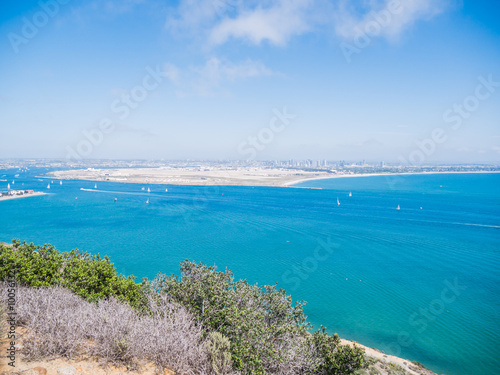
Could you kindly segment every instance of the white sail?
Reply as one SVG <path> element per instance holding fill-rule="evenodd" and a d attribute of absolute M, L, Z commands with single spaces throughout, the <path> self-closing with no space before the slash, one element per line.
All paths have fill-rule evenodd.
<path fill-rule="evenodd" d="M 10 183 L 8 183 L 8 185 L 7 189 L 10 190 Z"/>
<path fill-rule="evenodd" d="M 397 208 L 398 212 L 400 209 L 400 205 L 398 205 Z"/>
<path fill-rule="evenodd" d="M 168 192 L 168 189 L 165 189 L 165 192 Z"/>
<path fill-rule="evenodd" d="M 148 188 L 147 192 L 150 193 L 151 191 L 149 187 Z"/>
<path fill-rule="evenodd" d="M 337 197 L 337 203 L 339 207 L 340 205 L 340 203 L 338 198 Z"/>
<path fill-rule="evenodd" d="M 47 189 L 50 189 L 50 182 L 47 186 Z"/>
<path fill-rule="evenodd" d="M 94 189 L 97 189 L 97 185 L 95 183 Z"/>
<path fill-rule="evenodd" d="M 349 195 L 349 197 L 352 197 L 352 192 L 350 192 Z"/>
<path fill-rule="evenodd" d="M 149 204 L 149 199 L 147 199 L 146 204 Z"/>
<path fill-rule="evenodd" d="M 62 185 L 62 181 L 60 181 L 60 185 Z"/>

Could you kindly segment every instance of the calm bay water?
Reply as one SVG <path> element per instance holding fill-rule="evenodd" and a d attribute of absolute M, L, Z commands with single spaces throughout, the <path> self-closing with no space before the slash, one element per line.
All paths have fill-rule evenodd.
<path fill-rule="evenodd" d="M 47 191 L 50 195 L 0 202 L 0 240 L 8 242 L 14 237 L 39 244 L 50 243 L 64 251 L 77 247 L 92 252 L 110 255 L 120 273 L 152 278 L 157 272 L 178 273 L 179 262 L 186 258 L 232 269 L 237 277 L 261 284 L 278 283 L 297 299 L 307 301 L 306 312 L 315 326 L 324 325 L 341 336 L 424 364 L 439 374 L 496 374 L 500 368 L 500 268 L 500 174 L 453 174 L 347 178 L 311 181 L 297 185 L 322 189 L 229 187 L 150 186 L 151 193 L 141 190 L 143 185 L 98 182 L 94 190 L 94 182 L 53 180 L 50 190 L 45 189 L 50 180 L 35 177 L 48 171 L 40 169 L 22 173 L 17 170 L 0 170 L 0 191 L 15 179 L 14 189 L 31 189 Z"/>

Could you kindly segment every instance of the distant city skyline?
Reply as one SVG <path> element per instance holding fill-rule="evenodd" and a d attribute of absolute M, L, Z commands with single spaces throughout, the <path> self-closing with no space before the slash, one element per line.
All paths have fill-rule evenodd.
<path fill-rule="evenodd" d="M 0 5 L 0 158 L 126 159 L 357 160 L 415 165 L 443 163 L 498 163 L 500 159 L 500 27 L 497 21 L 500 5 L 491 1 L 462 2 L 457 0 L 377 0 L 354 5 L 347 1 L 269 0 L 264 1 L 214 0 L 118 0 L 96 1 L 70 0 L 4 1 Z"/>

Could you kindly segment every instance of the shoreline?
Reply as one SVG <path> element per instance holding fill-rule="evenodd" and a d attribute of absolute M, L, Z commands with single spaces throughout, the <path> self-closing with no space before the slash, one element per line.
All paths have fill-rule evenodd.
<path fill-rule="evenodd" d="M 51 179 L 102 182 L 117 182 L 150 185 L 193 186 L 213 186 L 284 187 L 286 183 L 294 183 L 304 179 L 324 177 L 331 177 L 328 172 L 319 172 L 299 170 L 252 168 L 236 170 L 232 169 L 205 169 L 201 170 L 156 168 L 156 169 L 135 168 L 125 169 L 105 169 L 95 170 L 62 170 L 50 172 L 44 177 Z"/>
<path fill-rule="evenodd" d="M 40 192 L 36 192 L 31 194 L 15 195 L 13 196 L 9 196 L 3 197 L 5 196 L 0 197 L 0 201 L 3 201 L 17 199 L 30 197 L 46 195 L 49 193 Z"/>
<path fill-rule="evenodd" d="M 413 375 L 436 375 L 435 373 L 428 369 L 424 367 L 420 368 L 412 361 L 404 358 L 391 355 L 385 353 L 375 348 L 368 347 L 359 343 L 355 341 L 340 338 L 341 344 L 343 345 L 356 346 L 361 348 L 365 351 L 365 355 L 380 361 L 385 362 L 393 363 L 401 367 L 405 370 L 406 374 Z"/>
<path fill-rule="evenodd" d="M 212 173 L 198 173 L 190 171 L 168 171 L 167 175 L 165 170 L 159 169 L 130 168 L 132 169 L 121 169 L 118 175 L 112 173 L 117 170 L 107 169 L 94 170 L 90 173 L 83 170 L 63 170 L 50 172 L 45 176 L 38 176 L 45 179 L 54 179 L 80 181 L 105 182 L 113 182 L 133 184 L 179 186 L 225 186 L 294 188 L 311 189 L 323 189 L 319 187 L 297 186 L 299 184 L 310 181 L 330 179 L 390 176 L 421 175 L 452 174 L 487 174 L 500 173 L 500 171 L 441 171 L 419 172 L 383 173 L 337 174 L 318 173 L 305 171 L 298 171 L 268 170 L 228 172 L 224 171 L 216 171 Z"/>
<path fill-rule="evenodd" d="M 293 185 L 305 182 L 318 180 L 331 179 L 343 178 L 358 177 L 383 176 L 396 176 L 411 175 L 450 174 L 493 174 L 500 173 L 500 171 L 445 171 L 441 172 L 413 172 L 391 173 L 371 173 L 355 174 L 335 175 L 328 177 L 307 178 L 295 181 L 287 182 L 283 185 L 286 187 L 296 187 Z M 298 188 L 308 188 L 306 187 L 297 187 Z"/>

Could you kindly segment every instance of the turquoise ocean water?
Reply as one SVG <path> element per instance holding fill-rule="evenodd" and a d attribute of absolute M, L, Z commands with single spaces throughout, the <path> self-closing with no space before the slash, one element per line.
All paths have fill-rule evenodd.
<path fill-rule="evenodd" d="M 500 194 L 500 174 L 457 174 L 359 177 L 311 181 L 297 185 L 322 189 L 229 187 L 152 186 L 148 195 L 146 185 L 98 182 L 95 190 L 94 182 L 53 180 L 50 190 L 45 189 L 50 180 L 36 178 L 48 170 L 40 169 L 22 173 L 17 170 L 0 170 L 0 191 L 14 180 L 13 188 L 44 190 L 50 195 L 0 202 L 0 242 L 18 238 L 36 243 L 51 243 L 61 250 L 79 249 L 110 255 L 120 273 L 152 278 L 157 272 L 178 273 L 179 262 L 186 258 L 232 269 L 237 277 L 264 284 L 277 282 L 298 300 L 307 300 L 306 313 L 316 326 L 322 324 L 343 337 L 422 363 L 439 374 L 498 374 L 500 370 Z"/>

